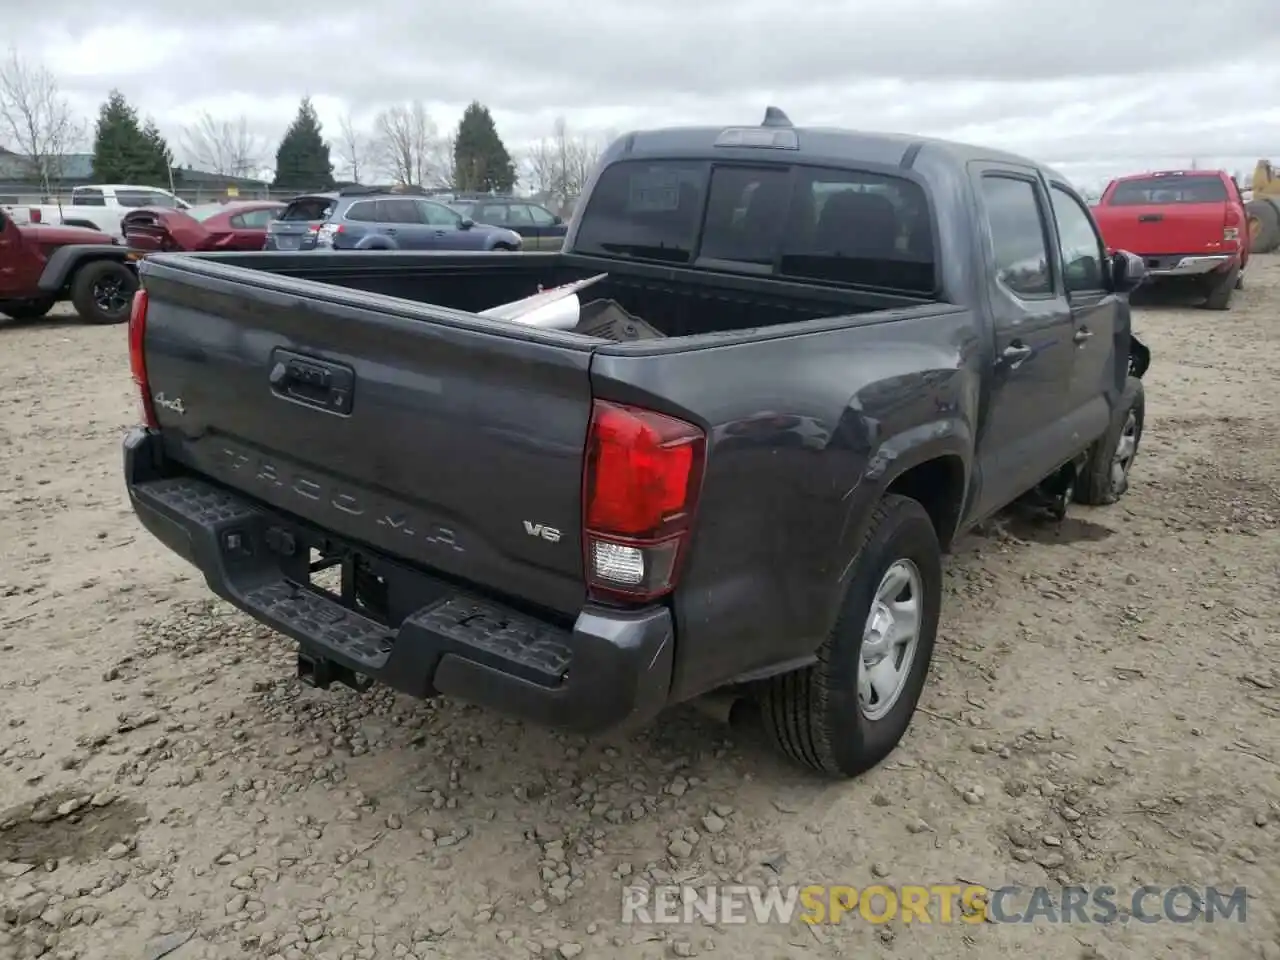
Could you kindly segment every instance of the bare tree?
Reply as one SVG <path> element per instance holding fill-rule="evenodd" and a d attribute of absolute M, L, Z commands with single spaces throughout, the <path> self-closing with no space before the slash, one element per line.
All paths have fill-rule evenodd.
<path fill-rule="evenodd" d="M 0 138 L 11 143 L 29 161 L 32 175 L 39 179 L 46 194 L 54 194 L 54 186 L 63 178 L 65 157 L 83 141 L 86 129 L 74 115 L 68 102 L 62 95 L 54 75 L 42 65 L 24 61 L 12 47 L 0 68 Z"/>
<path fill-rule="evenodd" d="M 529 148 L 523 160 L 523 179 L 536 192 L 545 195 L 551 203 L 568 212 L 585 187 L 599 160 L 604 144 L 601 139 L 572 133 L 563 117 L 555 121 L 552 136 L 541 140 Z"/>
<path fill-rule="evenodd" d="M 375 119 L 374 152 L 381 170 L 396 182 L 408 186 L 450 186 L 452 179 L 452 151 L 449 139 L 440 137 L 436 125 L 422 101 L 415 100 L 407 104 L 397 105 L 381 111 Z"/>
<path fill-rule="evenodd" d="M 182 130 L 180 143 L 187 154 L 189 161 L 208 172 L 222 176 L 247 177 L 257 172 L 262 166 L 267 152 L 265 142 L 251 131 L 247 119 L 243 116 L 230 120 L 218 120 L 205 111 L 198 119 L 197 123 Z"/>
<path fill-rule="evenodd" d="M 351 116 L 349 112 L 340 119 L 339 156 L 345 165 L 352 181 L 359 184 L 361 172 L 365 169 L 369 159 L 371 145 L 366 134 L 356 126 Z"/>

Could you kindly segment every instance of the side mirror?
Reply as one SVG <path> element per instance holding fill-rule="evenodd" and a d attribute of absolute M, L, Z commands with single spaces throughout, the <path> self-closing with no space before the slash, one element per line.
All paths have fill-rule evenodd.
<path fill-rule="evenodd" d="M 469 230 L 473 228 L 475 224 L 473 220 L 467 217 L 462 217 L 458 223 L 458 228 L 461 230 Z"/>
<path fill-rule="evenodd" d="M 1119 250 L 1111 254 L 1110 267 L 1112 290 L 1117 293 L 1130 293 L 1143 284 L 1147 277 L 1146 265 L 1143 259 L 1127 251 Z"/>
<path fill-rule="evenodd" d="M 564 224 L 564 219 L 559 215 L 553 215 L 553 225 L 559 226 Z"/>

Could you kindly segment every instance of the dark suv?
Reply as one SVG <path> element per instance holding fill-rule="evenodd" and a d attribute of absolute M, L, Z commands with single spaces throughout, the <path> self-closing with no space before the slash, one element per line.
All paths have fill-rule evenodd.
<path fill-rule="evenodd" d="M 502 227 L 515 231 L 523 238 L 523 248 L 527 250 L 560 250 L 567 232 L 567 225 L 561 217 L 552 213 L 541 205 L 517 198 L 482 196 L 459 196 L 448 204 L 464 216 L 469 217 L 477 223 Z"/>

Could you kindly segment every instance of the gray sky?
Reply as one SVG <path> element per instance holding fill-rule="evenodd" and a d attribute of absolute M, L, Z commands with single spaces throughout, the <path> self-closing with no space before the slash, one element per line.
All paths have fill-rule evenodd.
<path fill-rule="evenodd" d="M 812 0 L 794 5 L 775 0 L 418 0 L 310 0 L 303 4 L 264 0 L 218 0 L 214 4 L 135 2 L 124 15 L 108 15 L 100 0 L 59 0 L 42 5 L 0 0 L 7 40 L 53 69 L 79 109 L 90 116 L 113 85 L 173 137 L 202 110 L 230 118 L 243 114 L 273 147 L 304 93 L 312 95 L 331 137 L 345 109 L 368 121 L 383 106 L 417 97 L 426 101 L 442 130 L 452 126 L 473 97 L 488 105 L 512 151 L 548 132 L 557 114 L 581 132 L 692 122 L 757 123 L 767 103 L 778 104 L 799 124 L 826 124 L 954 137 L 1019 151 L 1054 164 L 1084 184 L 1116 173 L 1196 162 L 1248 172 L 1259 157 L 1280 158 L 1280 0 L 1079 0 L 1073 5 L 1015 0 Z"/>

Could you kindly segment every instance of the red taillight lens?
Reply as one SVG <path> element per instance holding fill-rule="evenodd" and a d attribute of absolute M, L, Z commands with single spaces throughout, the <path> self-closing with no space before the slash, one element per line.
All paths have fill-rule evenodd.
<path fill-rule="evenodd" d="M 679 564 L 690 530 L 702 479 L 706 447 L 705 433 L 693 424 L 665 415 L 634 407 L 595 400 L 588 434 L 584 472 L 584 549 L 588 583 L 593 594 L 630 600 L 650 600 L 674 589 Z"/>
<path fill-rule="evenodd" d="M 148 296 L 145 290 L 139 289 L 134 295 L 129 322 L 129 351 L 132 377 L 139 390 L 140 413 L 145 426 L 154 429 L 158 427 L 151 396 L 145 360 L 144 346 L 148 301 Z"/>
<path fill-rule="evenodd" d="M 29 223 L 38 224 L 42 222 L 42 211 L 37 208 L 29 208 Z"/>

